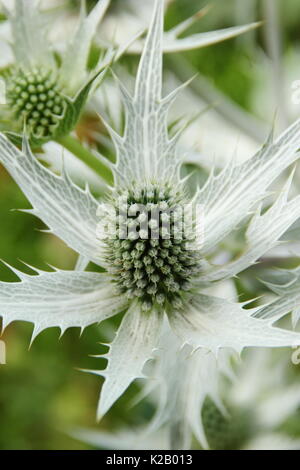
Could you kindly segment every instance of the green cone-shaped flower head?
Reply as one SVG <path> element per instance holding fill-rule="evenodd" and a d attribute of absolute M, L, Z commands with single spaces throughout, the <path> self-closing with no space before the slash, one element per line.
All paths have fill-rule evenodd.
<path fill-rule="evenodd" d="M 116 197 L 112 199 L 113 210 L 102 219 L 106 225 L 111 227 L 115 219 L 116 220 L 114 237 L 107 237 L 107 263 L 120 292 L 130 299 L 138 299 L 141 304 L 142 310 L 151 310 L 154 305 L 165 306 L 171 305 L 178 308 L 182 305 L 181 296 L 190 289 L 190 279 L 200 272 L 200 258 L 198 252 L 192 246 L 189 237 L 193 224 L 193 220 L 186 217 L 188 211 L 183 211 L 188 206 L 188 202 L 181 187 L 174 189 L 168 184 L 157 184 L 153 183 L 118 192 Z"/>
<path fill-rule="evenodd" d="M 48 42 L 44 24 L 43 14 L 39 11 L 37 3 L 33 0 L 18 0 L 13 11 L 6 11 L 11 23 L 13 38 L 13 47 L 16 63 L 5 72 L 7 107 L 10 125 L 8 133 L 15 141 L 19 141 L 25 124 L 32 146 L 38 146 L 52 139 L 56 139 L 70 133 L 76 124 L 96 78 L 100 80 L 100 76 L 112 57 L 112 50 L 97 64 L 94 71 L 87 73 L 87 62 L 91 44 L 97 26 L 109 4 L 108 0 L 100 0 L 88 16 L 83 14 L 76 33 L 63 56 L 57 61 L 54 57 L 51 46 Z"/>
<path fill-rule="evenodd" d="M 17 71 L 11 76 L 7 91 L 7 96 L 8 104 L 14 113 L 19 128 L 21 128 L 25 121 L 31 134 L 42 139 L 54 136 L 66 109 L 67 103 L 61 91 L 62 87 L 60 86 L 56 76 L 50 71 L 35 69 L 26 73 L 22 69 Z"/>

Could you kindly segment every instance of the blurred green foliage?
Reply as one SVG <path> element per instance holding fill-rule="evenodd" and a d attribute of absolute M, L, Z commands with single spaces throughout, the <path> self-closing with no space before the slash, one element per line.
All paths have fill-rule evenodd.
<path fill-rule="evenodd" d="M 225 450 L 238 449 L 244 446 L 247 442 L 247 440 L 253 437 L 255 432 L 255 427 L 252 418 L 250 410 L 245 410 L 241 409 L 237 410 L 233 409 L 232 410 L 228 409 L 228 416 L 224 416 L 211 399 L 207 398 L 204 404 L 202 412 L 202 417 L 208 443 L 211 450 Z"/>

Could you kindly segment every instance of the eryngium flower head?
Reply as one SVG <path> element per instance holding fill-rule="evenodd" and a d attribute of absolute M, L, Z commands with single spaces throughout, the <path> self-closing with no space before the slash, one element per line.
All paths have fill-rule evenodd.
<path fill-rule="evenodd" d="M 55 135 L 56 128 L 58 127 L 60 121 L 63 117 L 67 103 L 63 95 L 56 76 L 50 71 L 35 69 L 25 72 L 21 69 L 16 71 L 11 75 L 7 89 L 7 103 L 14 114 L 14 116 L 18 121 L 17 126 L 21 128 L 25 121 L 28 126 L 29 133 L 39 139 L 48 138 Z"/>
<path fill-rule="evenodd" d="M 120 294 L 124 294 L 129 300 L 138 299 L 143 311 L 150 311 L 154 306 L 168 309 L 172 306 L 178 308 L 182 306 L 185 294 L 191 287 L 190 281 L 200 272 L 201 267 L 199 251 L 191 244 L 196 241 L 189 236 L 195 224 L 192 218 L 185 220 L 183 208 L 187 208 L 189 202 L 182 188 L 173 189 L 171 185 L 165 184 L 150 184 L 118 192 L 116 197 L 112 198 L 111 203 L 114 208 L 112 220 L 106 220 L 109 216 L 104 213 L 103 222 L 111 225 L 116 217 L 116 228 L 114 236 L 106 238 L 106 258 L 107 265 Z"/>
<path fill-rule="evenodd" d="M 47 39 L 43 14 L 39 11 L 35 0 L 18 0 L 13 11 L 6 11 L 12 28 L 13 42 L 12 46 L 15 57 L 15 63 L 2 73 L 6 83 L 6 90 L 7 110 L 9 126 L 7 134 L 18 144 L 21 140 L 20 135 L 23 131 L 25 124 L 32 146 L 38 146 L 50 140 L 59 138 L 67 134 L 75 127 L 92 87 L 95 83 L 99 83 L 106 67 L 113 57 L 112 50 L 108 50 L 106 55 L 101 57 L 92 71 L 87 69 L 87 64 L 91 43 L 99 22 L 102 18 L 109 4 L 109 0 L 100 0 L 87 17 L 82 16 L 77 31 L 65 52 L 59 59 L 55 58 Z"/>
<path fill-rule="evenodd" d="M 63 331 L 72 326 L 85 327 L 93 323 L 98 323 L 118 313 L 125 312 L 121 324 L 106 356 L 108 363 L 106 370 L 97 374 L 105 376 L 98 411 L 99 418 L 105 414 L 136 377 L 142 377 L 145 364 L 153 356 L 153 352 L 160 343 L 165 314 L 168 318 L 167 327 L 172 329 L 182 344 L 186 344 L 190 349 L 184 363 L 186 372 L 195 365 L 190 358 L 207 365 L 195 379 L 192 389 L 188 380 L 182 380 L 182 397 L 193 395 L 194 403 L 202 404 L 198 397 L 203 381 L 210 390 L 214 390 L 216 376 L 211 374 L 212 367 L 218 369 L 217 355 L 233 350 L 239 353 L 246 347 L 280 347 L 300 344 L 300 334 L 276 327 L 272 324 L 295 307 L 295 298 L 288 297 L 266 306 L 244 309 L 244 304 L 207 294 L 207 288 L 236 275 L 259 260 L 263 254 L 275 245 L 283 234 L 300 216 L 300 196 L 288 200 L 291 177 L 274 203 L 262 214 L 259 202 L 269 194 L 268 187 L 287 167 L 297 160 L 300 141 L 300 121 L 298 120 L 273 142 L 271 138 L 256 155 L 238 167 L 232 162 L 219 174 L 211 174 L 202 188 L 198 189 L 189 203 L 192 207 L 202 206 L 203 218 L 192 220 L 192 243 L 197 253 L 187 253 L 185 239 L 178 244 L 172 234 L 166 247 L 164 235 L 160 233 L 155 247 L 142 236 L 129 245 L 118 235 L 116 248 L 108 239 L 99 237 L 98 228 L 102 205 L 87 189 L 82 190 L 73 183 L 65 172 L 60 176 L 55 175 L 41 164 L 32 154 L 26 137 L 21 152 L 4 136 L 0 134 L 0 159 L 29 199 L 33 207 L 32 213 L 41 218 L 52 231 L 82 256 L 81 261 L 90 260 L 104 268 L 104 272 L 69 271 L 37 272 L 36 277 L 14 270 L 22 281 L 17 283 L 0 283 L 0 309 L 4 326 L 15 320 L 34 322 L 33 338 L 46 327 L 57 326 Z M 121 135 L 108 126 L 116 148 L 117 160 L 111 167 L 114 174 L 114 187 L 110 189 L 113 202 L 120 196 L 136 208 L 140 201 L 154 208 L 163 203 L 165 212 L 184 200 L 184 183 L 180 175 L 181 159 L 177 149 L 178 133 L 170 138 L 167 123 L 168 111 L 181 88 L 162 98 L 163 0 L 156 0 L 154 13 L 139 67 L 133 96 L 120 84 L 126 115 L 125 133 Z M 215 265 L 209 260 L 221 241 L 239 227 L 243 227 L 245 234 L 244 251 L 234 259 L 222 265 Z M 163 220 L 159 219 L 156 226 L 152 222 L 145 231 L 160 229 Z M 195 419 L 195 409 L 188 405 L 188 421 Z M 185 273 L 189 286 L 185 291 L 181 269 Z M 157 302 L 157 295 L 164 295 L 164 301 Z M 146 251 L 145 259 L 134 257 Z M 134 296 L 124 295 L 133 290 Z M 195 432 L 202 432 L 195 424 Z"/>

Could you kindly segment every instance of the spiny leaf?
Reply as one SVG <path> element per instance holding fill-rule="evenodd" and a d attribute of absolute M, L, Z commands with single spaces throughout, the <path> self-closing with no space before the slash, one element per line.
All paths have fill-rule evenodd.
<path fill-rule="evenodd" d="M 28 275 L 15 269 L 11 268 L 20 278 L 21 282 L 0 282 L 0 315 L 3 319 L 3 328 L 12 322 L 18 320 L 30 322 L 34 324 L 32 340 L 43 330 L 50 327 L 59 327 L 63 333 L 69 327 L 79 327 L 84 328 L 93 323 L 100 322 L 120 312 L 125 308 L 126 302 L 115 292 L 106 275 L 98 273 L 71 271 L 56 271 L 52 272 L 38 271 L 38 275 Z"/>
<path fill-rule="evenodd" d="M 0 160 L 17 183 L 33 206 L 33 214 L 40 218 L 52 231 L 76 251 L 99 264 L 103 261 L 101 240 L 97 239 L 97 212 L 99 205 L 88 189 L 84 191 L 73 183 L 65 172 L 62 176 L 57 176 L 42 165 L 31 152 L 27 141 L 25 138 L 23 151 L 19 150 L 0 133 Z"/>

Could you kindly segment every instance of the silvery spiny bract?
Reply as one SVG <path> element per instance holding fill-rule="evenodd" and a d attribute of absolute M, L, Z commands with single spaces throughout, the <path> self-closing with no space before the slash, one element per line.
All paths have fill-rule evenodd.
<path fill-rule="evenodd" d="M 191 353 L 187 350 L 179 352 L 179 343 L 166 332 L 161 345 L 166 353 L 160 355 L 151 377 L 156 379 L 161 386 L 158 390 L 146 385 L 146 392 L 151 403 L 156 407 L 157 411 L 150 423 L 136 428 L 122 427 L 117 432 L 109 433 L 103 430 L 78 428 L 72 432 L 72 436 L 97 448 L 120 449 L 156 449 L 201 448 L 219 450 L 294 450 L 299 448 L 300 441 L 288 433 L 287 423 L 299 412 L 300 396 L 299 392 L 300 388 L 297 378 L 293 373 L 293 366 L 287 362 L 290 358 L 269 349 L 249 349 L 233 374 L 232 364 L 223 360 L 223 371 L 231 374 L 231 380 L 221 380 L 220 374 L 216 374 L 212 355 L 199 352 L 191 356 L 187 364 L 186 357 Z M 217 397 L 222 394 L 222 402 Z"/>
<path fill-rule="evenodd" d="M 293 366 L 290 362 L 290 355 L 285 356 L 271 349 L 248 349 L 241 362 L 229 348 L 220 349 L 217 359 L 213 353 L 201 348 L 193 353 L 193 348 L 187 344 L 183 347 L 178 339 L 165 326 L 159 344 L 159 355 L 148 371 L 152 381 L 145 382 L 142 395 L 152 399 L 156 411 L 150 423 L 136 430 L 135 439 L 133 434 L 117 444 L 126 449 L 126 439 L 133 439 L 137 445 L 142 446 L 144 441 L 152 442 L 155 432 L 162 432 L 164 436 L 160 443 L 169 448 L 191 448 L 200 444 L 202 448 L 223 449 L 254 448 L 263 444 L 280 448 L 298 448 L 299 440 L 293 439 L 279 429 L 298 408 L 300 403 L 299 385 L 291 373 Z M 291 299 L 288 307 L 285 303 L 287 295 L 271 305 L 272 315 L 280 315 L 292 306 Z M 216 292 L 221 295 L 237 297 L 228 280 L 226 284 Z M 264 312 L 260 309 L 260 318 L 271 313 L 268 305 Z M 153 381 L 158 386 L 153 390 Z M 294 354 L 300 354 L 298 348 Z"/>
<path fill-rule="evenodd" d="M 7 119 L 10 125 L 7 134 L 18 143 L 25 124 L 32 145 L 38 146 L 50 140 L 57 139 L 70 133 L 76 124 L 90 92 L 95 83 L 99 83 L 107 66 L 113 58 L 113 50 L 108 50 L 105 56 L 100 58 L 92 71 L 87 70 L 87 64 L 92 40 L 96 32 L 97 27 L 103 16 L 109 4 L 109 0 L 101 0 L 87 16 L 82 10 L 81 20 L 77 30 L 63 55 L 58 58 L 54 53 L 47 39 L 47 28 L 45 24 L 45 19 L 38 9 L 38 2 L 34 0 L 17 0 L 12 10 L 5 10 L 10 22 L 12 33 L 12 46 L 16 63 L 4 70 L 3 75 L 6 83 Z"/>
<path fill-rule="evenodd" d="M 45 14 L 38 10 L 39 0 L 17 0 L 12 9 L 4 8 L 11 27 L 12 37 L 12 48 L 16 63 L 8 65 L 1 73 L 6 83 L 6 111 L 2 106 L 3 120 L 3 129 L 15 143 L 20 144 L 22 134 L 25 125 L 32 146 L 38 147 L 50 140 L 56 140 L 69 134 L 75 127 L 85 104 L 92 91 L 99 85 L 108 65 L 125 51 L 129 44 L 122 45 L 118 48 L 108 47 L 105 54 L 101 53 L 92 70 L 88 70 L 88 61 L 92 42 L 98 26 L 110 4 L 110 0 L 99 0 L 89 14 L 86 16 L 85 1 L 81 1 L 81 17 L 79 25 L 73 37 L 62 54 L 52 47 L 47 38 L 48 28 L 45 22 Z M 164 51 L 172 52 L 206 46 L 238 35 L 257 27 L 257 23 L 193 35 L 183 39 L 177 37 L 202 15 L 196 15 L 169 31 L 164 40 Z M 136 40 L 135 53 L 142 48 Z"/>
<path fill-rule="evenodd" d="M 300 121 L 296 122 L 274 142 L 270 139 L 261 150 L 244 164 L 236 166 L 232 162 L 219 174 L 212 173 L 203 187 L 197 190 L 192 199 L 187 200 L 184 181 L 180 178 L 181 156 L 176 149 L 180 133 L 169 137 L 167 124 L 168 112 L 180 89 L 162 98 L 163 0 L 156 0 L 151 24 L 139 66 L 133 96 L 120 84 L 126 115 L 125 134 L 120 135 L 107 125 L 116 148 L 117 162 L 110 165 L 114 175 L 114 186 L 110 188 L 110 198 L 100 204 L 87 189 L 83 191 L 73 183 L 65 172 L 62 176 L 57 176 L 40 164 L 31 152 L 27 138 L 20 152 L 4 135 L 0 135 L 0 159 L 32 204 L 32 213 L 42 219 L 48 227 L 86 260 L 92 261 L 106 269 L 103 273 L 80 271 L 38 271 L 34 277 L 15 270 L 21 281 L 16 283 L 0 283 L 0 309 L 4 326 L 15 320 L 34 322 L 33 337 L 46 328 L 56 326 L 63 331 L 72 326 L 85 327 L 93 323 L 100 322 L 120 312 L 125 312 L 117 334 L 110 346 L 106 371 L 95 372 L 105 377 L 99 404 L 98 417 L 102 417 L 136 377 L 143 377 L 143 369 L 161 340 L 162 328 L 172 328 L 181 345 L 185 344 L 190 350 L 185 359 L 186 370 L 192 365 L 191 357 L 206 364 L 207 386 L 211 386 L 222 360 L 229 350 L 240 352 L 246 347 L 279 347 L 300 344 L 300 334 L 276 327 L 272 324 L 296 306 L 293 299 L 260 307 L 244 309 L 244 304 L 204 294 L 204 289 L 232 277 L 253 264 L 267 251 L 275 245 L 283 234 L 300 216 L 300 196 L 288 200 L 291 176 L 271 207 L 262 213 L 260 202 L 268 195 L 267 188 L 288 167 L 297 160 L 300 140 Z M 235 259 L 223 265 L 214 265 L 209 262 L 211 255 L 226 236 L 243 224 L 247 227 L 244 251 Z M 146 209 L 129 214 L 126 225 L 129 235 L 135 225 L 136 234 L 124 239 L 120 219 L 117 224 L 114 239 L 102 237 L 99 228 L 111 223 L 106 212 L 109 205 L 116 211 L 120 197 L 134 212 L 141 203 Z M 173 233 L 176 209 L 188 204 L 196 215 L 191 218 L 187 238 L 178 239 Z M 199 394 L 198 376 L 193 385 L 194 395 Z M 148 240 L 146 234 L 153 230 L 157 236 Z M 189 404 L 189 420 L 196 414 Z M 162 230 L 169 215 L 169 229 Z M 152 210 L 160 215 L 152 222 Z M 191 386 L 183 380 L 182 387 Z M 201 207 L 201 217 L 196 216 Z"/>

